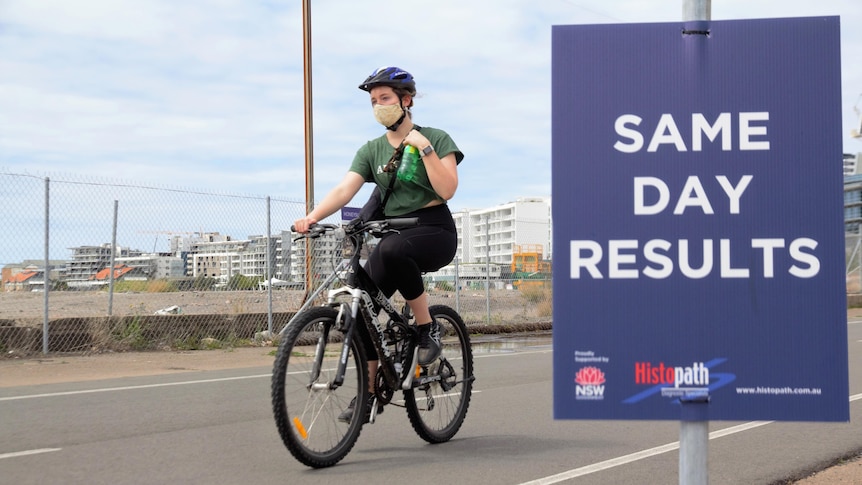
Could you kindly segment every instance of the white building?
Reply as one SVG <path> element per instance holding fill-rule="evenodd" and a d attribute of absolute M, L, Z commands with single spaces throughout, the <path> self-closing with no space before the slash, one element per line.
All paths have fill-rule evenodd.
<path fill-rule="evenodd" d="M 72 260 L 66 262 L 65 280 L 69 287 L 82 289 L 92 287 L 92 278 L 101 270 L 110 266 L 112 251 L 115 258 L 140 256 L 142 252 L 138 250 L 132 250 L 125 247 L 117 246 L 115 252 L 111 243 L 106 243 L 99 246 L 82 246 L 70 248 L 73 252 Z"/>
<path fill-rule="evenodd" d="M 453 214 L 459 236 L 456 257 L 461 264 L 488 262 L 507 266 L 511 264 L 515 247 L 521 245 L 541 245 L 545 257 L 551 259 L 551 214 L 549 200 L 542 198 L 519 198 L 513 202 L 478 210 L 465 210 Z"/>
<path fill-rule="evenodd" d="M 296 282 L 305 281 L 306 267 L 306 245 L 308 241 L 313 241 L 311 264 L 313 269 L 312 274 L 315 279 L 325 278 L 334 271 L 342 260 L 343 254 L 343 246 L 346 242 L 332 234 L 327 234 L 313 240 L 301 239 L 292 243 L 287 266 L 288 280 Z"/>
<path fill-rule="evenodd" d="M 488 277 L 497 278 L 510 267 L 516 247 L 528 245 L 541 247 L 544 258 L 551 258 L 551 236 L 550 203 L 548 199 L 532 197 L 484 209 L 459 211 L 453 214 L 458 232 L 458 249 L 456 256 L 462 277 Z M 234 275 L 266 276 L 266 238 L 262 236 L 251 236 L 246 240 L 237 241 L 225 236 L 210 233 L 198 238 L 173 238 L 171 249 L 186 256 L 188 264 L 187 275 L 217 278 L 224 282 Z M 287 230 L 270 238 L 270 274 L 279 279 L 294 282 L 304 282 L 306 278 L 306 240 L 292 241 L 293 234 Z M 311 274 L 316 279 L 324 278 L 332 272 L 343 258 L 342 241 L 331 234 L 314 240 Z M 437 273 L 441 278 L 452 277 L 455 269 L 448 266 Z M 489 275 L 486 265 L 491 262 Z"/>
<path fill-rule="evenodd" d="M 848 176 L 855 175 L 859 174 L 859 171 L 862 159 L 862 153 L 853 154 L 843 153 L 843 172 L 844 176 Z"/>
<path fill-rule="evenodd" d="M 161 254 L 142 254 L 137 256 L 115 258 L 115 265 L 121 264 L 133 268 L 140 268 L 148 279 L 159 279 L 176 278 L 184 276 L 184 262 L 180 257 Z"/>

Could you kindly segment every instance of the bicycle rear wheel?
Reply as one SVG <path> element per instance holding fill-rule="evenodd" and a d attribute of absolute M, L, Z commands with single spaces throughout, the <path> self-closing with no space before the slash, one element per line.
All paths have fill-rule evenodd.
<path fill-rule="evenodd" d="M 357 339 L 353 340 L 347 356 L 348 364 L 342 386 L 332 386 L 343 346 L 343 336 L 336 328 L 337 311 L 328 307 L 315 307 L 307 310 L 295 320 L 282 338 L 275 360 L 271 387 L 273 411 L 278 430 L 284 444 L 295 458 L 307 466 L 320 468 L 334 465 L 346 456 L 355 444 L 361 431 L 365 409 L 364 405 L 354 406 L 354 415 L 349 424 L 338 421 L 338 417 L 355 397 L 361 404 L 367 388 L 367 366 L 362 346 Z"/>
<path fill-rule="evenodd" d="M 404 391 L 405 405 L 410 422 L 416 433 L 423 439 L 430 443 L 440 443 L 450 440 L 459 430 L 466 416 L 471 398 L 473 375 L 472 351 L 468 332 L 460 316 L 454 309 L 443 305 L 432 305 L 430 309 L 431 316 L 440 328 L 442 354 L 436 361 L 424 368 L 422 374 L 412 389 Z"/>

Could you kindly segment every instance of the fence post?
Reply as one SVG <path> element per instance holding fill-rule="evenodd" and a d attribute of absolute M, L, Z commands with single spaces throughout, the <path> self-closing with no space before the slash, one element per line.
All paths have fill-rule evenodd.
<path fill-rule="evenodd" d="M 272 335 L 273 327 L 272 294 L 272 282 L 273 278 L 271 264 L 271 200 L 269 195 L 266 198 L 266 261 L 265 268 L 267 287 L 267 311 L 268 331 L 270 336 Z"/>
<path fill-rule="evenodd" d="M 854 253 L 856 252 L 859 263 L 857 264 L 860 293 L 862 293 L 862 256 L 859 255 L 859 250 L 862 245 L 862 225 L 858 225 L 856 231 L 857 238 L 856 247 Z"/>
<path fill-rule="evenodd" d="M 454 260 L 454 270 L 455 298 L 455 302 L 456 312 L 460 314 L 461 313 L 460 306 L 460 289 L 459 266 L 458 257 L 456 256 Z"/>
<path fill-rule="evenodd" d="M 49 345 L 49 291 L 49 224 L 50 178 L 46 176 L 45 181 L 44 220 L 44 274 L 43 278 L 44 282 L 43 315 L 42 350 L 44 355 L 48 353 Z"/>
<path fill-rule="evenodd" d="M 109 283 L 108 310 L 107 315 L 112 317 L 112 311 L 114 291 L 114 269 L 116 253 L 116 245 L 118 213 L 118 200 L 114 200 L 113 211 L 112 234 L 111 244 L 112 244 L 110 257 L 109 272 Z"/>
<path fill-rule="evenodd" d="M 486 321 L 489 325 L 491 322 L 490 299 L 490 241 L 490 214 L 486 214 L 485 218 L 486 234 L 486 276 L 485 280 L 486 306 Z"/>

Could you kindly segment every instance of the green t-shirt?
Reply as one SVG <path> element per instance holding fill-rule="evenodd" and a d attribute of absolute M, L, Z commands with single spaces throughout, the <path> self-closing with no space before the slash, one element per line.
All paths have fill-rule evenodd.
<path fill-rule="evenodd" d="M 397 216 L 409 213 L 421 208 L 433 200 L 443 200 L 434 190 L 429 180 L 424 164 L 421 159 L 413 180 L 406 182 L 396 179 L 393 189 L 384 212 L 388 216 Z M 390 176 L 395 178 L 396 174 L 383 172 L 383 168 L 388 162 L 394 151 L 385 134 L 380 137 L 369 141 L 358 150 L 349 170 L 361 175 L 365 181 L 376 183 L 380 189 L 381 194 L 385 194 L 390 182 Z M 449 135 L 442 130 L 428 127 L 416 127 L 431 142 L 440 159 L 451 153 L 455 153 L 456 163 L 460 163 L 464 156 Z"/>

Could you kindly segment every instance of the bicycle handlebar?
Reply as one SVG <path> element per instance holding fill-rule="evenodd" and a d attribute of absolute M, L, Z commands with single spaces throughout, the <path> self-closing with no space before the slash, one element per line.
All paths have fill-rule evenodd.
<path fill-rule="evenodd" d="M 419 222 L 419 217 L 408 217 L 406 218 L 396 218 L 372 221 L 354 223 L 353 221 L 344 227 L 345 234 L 349 235 L 353 235 L 367 232 L 373 235 L 377 235 L 418 226 Z M 342 229 L 341 225 L 321 223 L 310 224 L 308 233 L 302 234 L 294 240 L 306 238 L 318 238 L 327 233 Z M 291 225 L 290 230 L 296 232 L 295 226 Z"/>
<path fill-rule="evenodd" d="M 411 217 L 407 218 L 397 218 L 389 219 L 382 222 L 386 222 L 389 228 L 394 230 L 405 229 L 418 226 L 419 222 L 419 217 Z"/>

